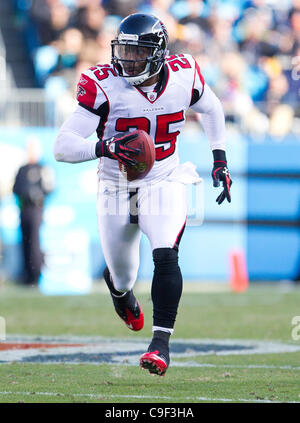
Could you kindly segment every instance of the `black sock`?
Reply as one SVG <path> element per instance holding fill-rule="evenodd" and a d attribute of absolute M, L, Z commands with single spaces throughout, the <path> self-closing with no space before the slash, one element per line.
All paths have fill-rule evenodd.
<path fill-rule="evenodd" d="M 156 326 L 172 329 L 174 326 L 178 307 L 182 292 L 182 285 L 183 283 L 180 268 L 178 265 L 178 254 L 176 250 L 169 248 L 160 248 L 153 251 L 153 258 L 155 266 L 151 292 L 151 296 L 153 304 L 153 325 Z"/>
<path fill-rule="evenodd" d="M 163 342 L 168 344 L 169 343 L 169 339 L 171 334 L 168 332 L 158 330 L 153 332 L 153 341 L 160 340 Z"/>

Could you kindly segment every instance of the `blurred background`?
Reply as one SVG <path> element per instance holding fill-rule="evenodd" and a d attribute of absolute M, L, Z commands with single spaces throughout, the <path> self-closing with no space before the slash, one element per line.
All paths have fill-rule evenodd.
<path fill-rule="evenodd" d="M 20 281 L 23 263 L 19 206 L 12 189 L 18 169 L 28 160 L 28 144 L 39 145 L 40 162 L 52 171 L 52 187 L 45 201 L 40 233 L 44 262 L 40 284 L 44 293 L 87 293 L 101 278 L 105 264 L 98 236 L 96 217 L 96 162 L 73 165 L 55 162 L 51 151 L 59 127 L 76 106 L 75 92 L 80 73 L 92 65 L 110 62 L 110 43 L 121 20 L 135 11 L 153 13 L 167 25 L 170 38 L 170 54 L 190 53 L 197 59 L 205 79 L 222 101 L 226 117 L 228 165 L 233 177 L 232 203 L 218 206 L 215 201 L 219 191 L 213 188 L 211 180 L 212 155 L 197 116 L 190 111 L 187 115 L 187 124 L 178 141 L 181 162 L 193 161 L 203 179 L 204 203 L 204 224 L 199 226 L 193 203 L 191 204 L 188 225 L 180 245 L 180 263 L 185 280 L 227 283 L 232 277 L 233 258 L 238 257 L 251 282 L 264 281 L 298 281 L 300 277 L 300 83 L 300 0 L 88 0 L 0 0 L 0 248 L 0 278 L 3 283 Z M 147 239 L 142 238 L 139 280 L 151 280 L 153 270 L 151 252 Z"/>

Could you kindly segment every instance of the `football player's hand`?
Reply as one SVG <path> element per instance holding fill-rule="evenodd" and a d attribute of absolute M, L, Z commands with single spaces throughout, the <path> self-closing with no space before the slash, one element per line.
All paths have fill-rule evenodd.
<path fill-rule="evenodd" d="M 226 159 L 225 152 L 221 150 L 214 150 L 213 152 L 215 161 L 212 172 L 213 184 L 214 187 L 219 187 L 221 182 L 223 186 L 223 190 L 219 196 L 217 197 L 216 202 L 220 205 L 226 198 L 228 202 L 231 202 L 231 197 L 230 188 L 232 184 L 232 180 L 229 171 L 227 167 L 227 163 Z"/>
<path fill-rule="evenodd" d="M 134 154 L 139 154 L 140 150 L 128 146 L 125 144 L 134 139 L 138 136 L 137 134 L 127 135 L 123 135 L 119 134 L 107 140 L 100 140 L 96 145 L 96 153 L 97 157 L 106 157 L 117 160 L 121 163 L 128 166 L 133 166 L 137 164 L 137 161 L 133 158 L 129 156 L 129 153 Z"/>

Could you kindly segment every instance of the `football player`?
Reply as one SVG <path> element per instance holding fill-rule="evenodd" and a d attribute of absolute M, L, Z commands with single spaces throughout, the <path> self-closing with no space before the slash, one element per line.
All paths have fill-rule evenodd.
<path fill-rule="evenodd" d="M 144 314 L 133 293 L 139 265 L 139 245 L 142 232 L 148 237 L 152 250 L 154 265 L 154 273 L 151 288 L 151 296 L 153 304 L 153 337 L 148 349 L 140 358 L 140 366 L 153 374 L 164 375 L 169 365 L 169 339 L 174 330 L 174 325 L 182 290 L 182 277 L 178 261 L 179 244 L 185 227 L 187 208 L 185 194 L 186 184 L 200 180 L 194 166 L 179 163 L 176 141 L 185 121 L 185 114 L 188 108 L 202 114 L 202 123 L 212 151 L 213 161 L 212 177 L 215 188 L 222 183 L 223 189 L 217 200 L 220 205 L 224 200 L 231 201 L 230 188 L 232 181 L 228 171 L 225 150 L 225 123 L 223 110 L 219 100 L 204 80 L 198 65 L 192 56 L 185 54 L 168 56 L 168 33 L 163 23 L 154 16 L 137 13 L 127 17 L 121 22 L 115 39 L 111 41 L 112 63 L 94 66 L 81 75 L 77 90 L 78 107 L 62 126 L 55 142 L 54 153 L 56 160 L 72 163 L 98 159 L 99 185 L 97 203 L 99 234 L 107 267 L 104 272 L 104 278 L 109 289 L 116 312 L 130 329 L 137 331 L 143 328 Z M 143 180 L 126 181 L 119 169 L 119 162 L 129 166 L 135 165 L 139 151 L 127 144 L 135 136 L 130 133 L 138 128 L 149 133 L 155 145 L 156 157 L 154 166 Z M 86 139 L 97 131 L 98 139 Z"/>

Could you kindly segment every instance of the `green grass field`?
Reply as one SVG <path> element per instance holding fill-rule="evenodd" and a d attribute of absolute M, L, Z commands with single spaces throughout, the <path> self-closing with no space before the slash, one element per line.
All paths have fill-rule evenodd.
<path fill-rule="evenodd" d="M 138 403 L 263 402 L 300 402 L 300 351 L 296 352 L 224 355 L 205 354 L 173 359 L 171 353 L 171 364 L 165 377 L 151 376 L 137 365 L 91 364 L 83 363 L 73 364 L 63 363 L 49 364 L 12 361 L 0 365 L 0 402 L 72 402 Z M 291 285 L 275 284 L 252 284 L 247 292 L 238 294 L 227 291 L 206 292 L 202 289 L 190 289 L 203 286 L 190 284 L 184 289 L 172 342 L 178 339 L 221 340 L 256 340 L 282 343 L 300 347 L 300 340 L 292 340 L 292 317 L 300 315 L 300 289 Z M 107 337 L 117 339 L 150 340 L 152 321 L 152 305 L 148 288 L 142 290 L 142 285 L 137 285 L 136 293 L 145 313 L 145 327 L 141 332 L 135 333 L 128 330 L 113 310 L 110 297 L 98 282 L 96 291 L 89 295 L 63 297 L 44 296 L 35 289 L 27 289 L 8 284 L 0 288 L 0 316 L 5 317 L 7 339 L 4 343 L 22 336 L 62 336 Z M 176 361 L 177 365 L 172 367 L 172 361 Z"/>

